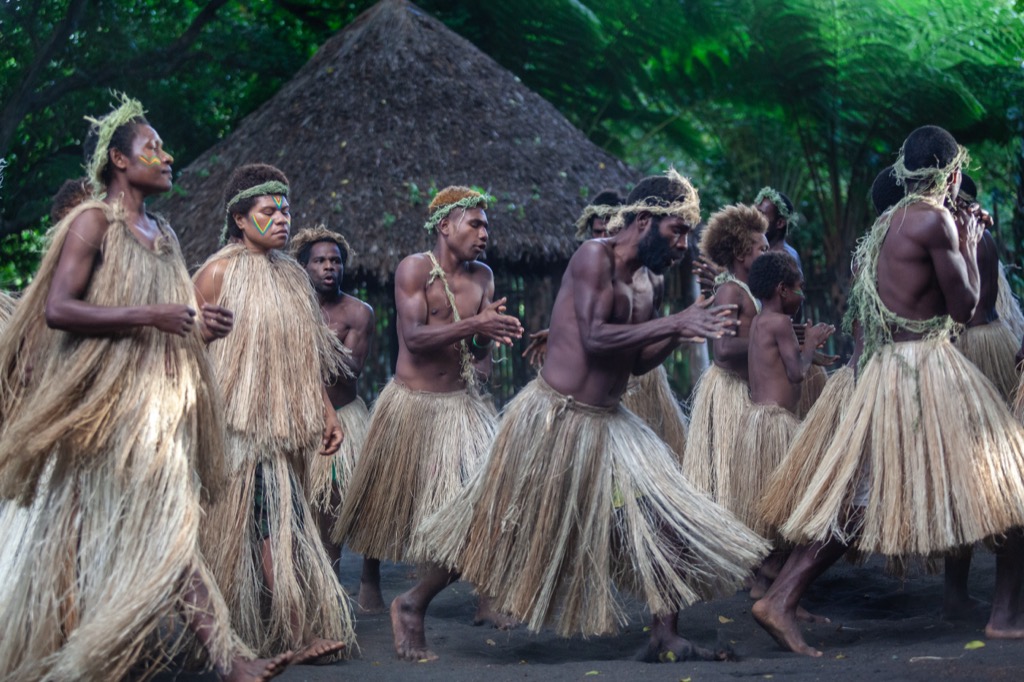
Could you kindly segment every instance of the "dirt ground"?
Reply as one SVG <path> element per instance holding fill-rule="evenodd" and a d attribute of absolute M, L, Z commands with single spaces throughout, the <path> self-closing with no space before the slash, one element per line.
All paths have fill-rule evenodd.
<path fill-rule="evenodd" d="M 917 573 L 902 580 L 885 574 L 883 561 L 877 558 L 860 567 L 841 562 L 825 574 L 810 591 L 803 604 L 811 611 L 832 618 L 832 624 L 805 626 L 808 641 L 825 652 L 821 659 L 810 659 L 782 651 L 750 616 L 750 599 L 745 592 L 715 602 L 695 605 L 682 613 L 679 632 L 700 645 L 729 644 L 739 661 L 650 664 L 634 660 L 646 643 L 647 615 L 640 604 L 635 605 L 629 624 L 616 637 L 564 640 L 547 631 L 532 635 L 523 629 L 506 632 L 471 625 L 476 600 L 469 585 L 457 582 L 439 596 L 429 610 L 426 622 L 428 641 L 441 660 L 430 663 L 408 663 L 394 658 L 388 615 L 359 615 L 356 627 L 360 650 L 353 660 L 320 667 L 293 667 L 278 679 L 283 681 L 374 680 L 431 680 L 451 682 L 522 680 L 648 680 L 672 682 L 700 682 L 716 680 L 826 680 L 830 682 L 870 680 L 1021 680 L 1024 642 L 988 641 L 983 633 L 994 577 L 993 555 L 978 551 L 971 577 L 972 594 L 984 602 L 969 620 L 949 623 L 941 619 L 942 576 Z M 387 564 L 382 569 L 386 601 L 413 584 L 413 568 Z M 358 584 L 360 558 L 347 552 L 340 567 L 343 583 L 353 594 Z M 177 675 L 178 680 L 199 680 L 195 676 Z"/>

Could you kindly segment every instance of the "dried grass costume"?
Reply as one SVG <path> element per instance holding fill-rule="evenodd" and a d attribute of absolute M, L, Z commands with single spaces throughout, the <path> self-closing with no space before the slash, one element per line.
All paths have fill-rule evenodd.
<path fill-rule="evenodd" d="M 663 365 L 643 375 L 630 377 L 627 389 L 622 398 L 623 405 L 643 420 L 661 439 L 667 443 L 676 456 L 677 461 L 681 462 L 685 448 L 688 422 L 669 384 L 666 370 Z"/>
<path fill-rule="evenodd" d="M 1012 405 L 1017 389 L 1019 378 L 1016 366 L 1016 354 L 1020 346 L 1020 341 L 1014 335 L 1010 328 L 1002 319 L 993 322 L 966 328 L 956 338 L 954 343 L 958 350 L 981 370 L 982 374 L 990 380 L 1008 405 Z"/>
<path fill-rule="evenodd" d="M 1024 314 L 1021 310 L 1019 301 L 1013 292 L 1007 278 L 1004 265 L 1000 261 L 999 268 L 998 291 L 996 303 L 996 309 L 999 319 L 1008 325 L 1015 337 L 1019 340 L 1024 337 Z"/>
<path fill-rule="evenodd" d="M 359 396 L 335 412 L 344 435 L 344 439 L 338 452 L 329 458 L 316 454 L 308 464 L 308 481 L 306 488 L 310 506 L 315 510 L 335 519 L 333 526 L 337 526 L 337 519 L 340 512 L 340 505 L 332 505 L 332 492 L 336 486 L 341 501 L 345 500 L 368 431 L 370 416 L 364 401 Z"/>
<path fill-rule="evenodd" d="M 346 497 L 333 541 L 340 543 L 343 539 L 356 552 L 365 556 L 397 562 L 410 562 L 424 554 L 421 547 L 413 547 L 413 531 L 426 519 L 446 504 L 463 495 L 466 485 L 482 464 L 495 434 L 497 416 L 492 405 L 473 388 L 450 392 L 413 391 L 393 379 L 384 388 L 374 405 L 365 445 Z"/>
<path fill-rule="evenodd" d="M 813 406 L 820 397 L 828 380 L 828 375 L 825 369 L 818 365 L 812 364 L 809 369 L 807 374 L 801 384 L 801 393 L 796 413 L 797 418 L 801 420 L 807 416 Z"/>
<path fill-rule="evenodd" d="M 837 538 L 864 551 L 891 555 L 934 555 L 1024 525 L 1024 433 L 993 384 L 948 341 L 953 326 L 947 315 L 922 321 L 902 318 L 887 308 L 876 290 L 879 253 L 895 214 L 908 203 L 927 202 L 939 208 L 945 192 L 945 178 L 963 162 L 963 151 L 949 168 L 929 169 L 930 189 L 908 195 L 892 210 L 882 214 L 854 254 L 859 274 L 851 291 L 851 312 L 862 324 L 865 344 L 856 386 L 845 415 L 809 487 L 780 531 L 798 544 Z M 859 487 L 866 487 L 862 518 L 850 535 L 844 530 Z M 897 178 L 921 180 L 921 173 L 904 169 L 901 155 L 894 167 Z M 921 335 L 921 340 L 895 342 L 892 335 L 897 328 Z M 861 473 L 866 472 L 867 486 L 861 486 Z"/>
<path fill-rule="evenodd" d="M 698 380 L 694 390 L 686 451 L 682 463 L 682 468 L 688 479 L 697 489 L 710 495 L 715 501 L 729 509 L 734 509 L 731 498 L 734 483 L 729 479 L 735 469 L 746 465 L 745 456 L 733 447 L 744 417 L 753 407 L 747 382 L 733 372 L 711 364 Z M 739 285 L 755 304 L 755 308 L 760 312 L 761 304 L 750 292 L 746 284 L 736 279 L 729 273 L 724 273 L 717 279 L 717 285 L 729 281 Z M 733 462 L 739 456 L 740 462 Z"/>
<path fill-rule="evenodd" d="M 203 654 L 207 664 L 228 667 L 238 648 L 230 630 L 228 612 L 199 550 L 200 490 L 217 496 L 224 436 L 215 384 L 198 328 L 184 338 L 146 326 L 107 336 L 85 336 L 49 329 L 44 318 L 45 302 L 71 223 L 86 210 L 102 210 L 109 223 L 84 301 L 101 306 L 137 306 L 167 303 L 197 305 L 177 242 L 163 222 L 152 251 L 141 244 L 129 229 L 122 206 L 89 201 L 72 210 L 51 232 L 52 243 L 0 341 L 0 489 L 9 509 L 16 503 L 34 505 L 27 523 L 0 526 L 3 550 L 19 554 L 11 566 L 0 622 L 0 678 L 15 680 L 109 680 L 151 676 L 172 657 L 185 653 Z M 213 629 L 209 647 L 200 647 L 188 628 L 168 628 L 175 618 L 191 618 L 184 596 L 193 571 L 199 573 L 209 590 Z"/>
<path fill-rule="evenodd" d="M 304 489 L 307 463 L 320 452 L 324 425 L 324 405 L 321 390 L 324 378 L 343 372 L 341 344 L 325 324 L 306 272 L 295 260 L 279 251 L 256 254 L 240 244 L 229 245 L 212 255 L 204 268 L 220 260 L 225 263 L 219 304 L 235 312 L 233 332 L 209 345 L 212 363 L 226 401 L 227 442 L 225 456 L 231 481 L 227 494 L 209 509 L 203 536 L 204 547 L 226 598 L 235 628 L 246 643 L 264 657 L 302 648 L 313 636 L 346 642 L 351 652 L 354 636 L 347 598 L 336 579 L 310 511 Z M 272 546 L 274 591 L 272 597 L 265 588 L 259 545 L 268 538 Z M 293 633 L 293 619 L 299 623 L 298 639 Z"/>
<path fill-rule="evenodd" d="M 768 482 L 785 457 L 800 426 L 800 420 L 786 408 L 771 404 L 753 404 L 747 413 L 742 416 L 734 447 L 737 454 L 733 468 L 727 477 L 722 477 L 729 483 L 722 491 L 723 498 L 728 501 L 727 507 L 743 523 L 756 532 L 767 537 L 773 537 L 776 533 L 777 525 L 765 523 L 759 509 Z"/>
<path fill-rule="evenodd" d="M 733 592 L 766 550 L 764 542 L 687 483 L 667 445 L 635 415 L 622 407 L 605 408 L 588 406 L 556 392 L 539 377 L 526 386 L 507 407 L 487 463 L 471 484 L 468 492 L 421 527 L 422 544 L 431 559 L 455 568 L 482 593 L 492 597 L 494 608 L 524 621 L 533 632 L 552 622 L 559 636 L 608 634 L 627 621 L 617 590 L 635 593 L 656 614 L 666 614 L 698 600 Z"/>

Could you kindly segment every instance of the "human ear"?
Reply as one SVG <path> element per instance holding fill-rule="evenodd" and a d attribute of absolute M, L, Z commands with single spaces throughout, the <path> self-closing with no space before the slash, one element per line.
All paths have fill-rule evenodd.
<path fill-rule="evenodd" d="M 109 162 L 119 169 L 124 170 L 128 167 L 128 160 L 126 155 L 116 148 L 110 148 L 108 154 Z"/>

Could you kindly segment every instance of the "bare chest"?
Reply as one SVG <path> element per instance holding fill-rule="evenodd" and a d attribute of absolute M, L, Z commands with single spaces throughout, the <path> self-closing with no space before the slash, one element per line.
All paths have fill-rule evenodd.
<path fill-rule="evenodd" d="M 427 305 L 427 324 L 448 323 L 456 321 L 455 310 L 458 310 L 458 319 L 465 319 L 476 314 L 482 301 L 483 293 L 482 289 L 472 281 L 460 280 L 448 281 L 447 292 L 445 285 L 440 279 L 436 279 L 426 287 L 425 294 Z M 454 300 L 454 308 L 448 294 L 449 290 Z"/>

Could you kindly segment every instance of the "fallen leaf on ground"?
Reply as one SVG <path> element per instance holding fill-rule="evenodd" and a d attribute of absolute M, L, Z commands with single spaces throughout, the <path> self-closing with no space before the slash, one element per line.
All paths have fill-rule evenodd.
<path fill-rule="evenodd" d="M 718 619 L 721 624 L 725 624 L 733 622 L 733 621 L 734 620 L 724 616 L 719 615 Z"/>
<path fill-rule="evenodd" d="M 585 672 L 585 676 L 596 676 L 600 674 L 600 672 L 595 670 Z"/>
<path fill-rule="evenodd" d="M 964 649 L 968 650 L 972 650 L 979 649 L 985 647 L 985 642 L 978 640 L 974 640 L 965 644 Z"/>
<path fill-rule="evenodd" d="M 496 644 L 496 642 L 492 639 L 486 639 L 485 641 L 487 645 L 491 646 L 495 646 Z"/>

